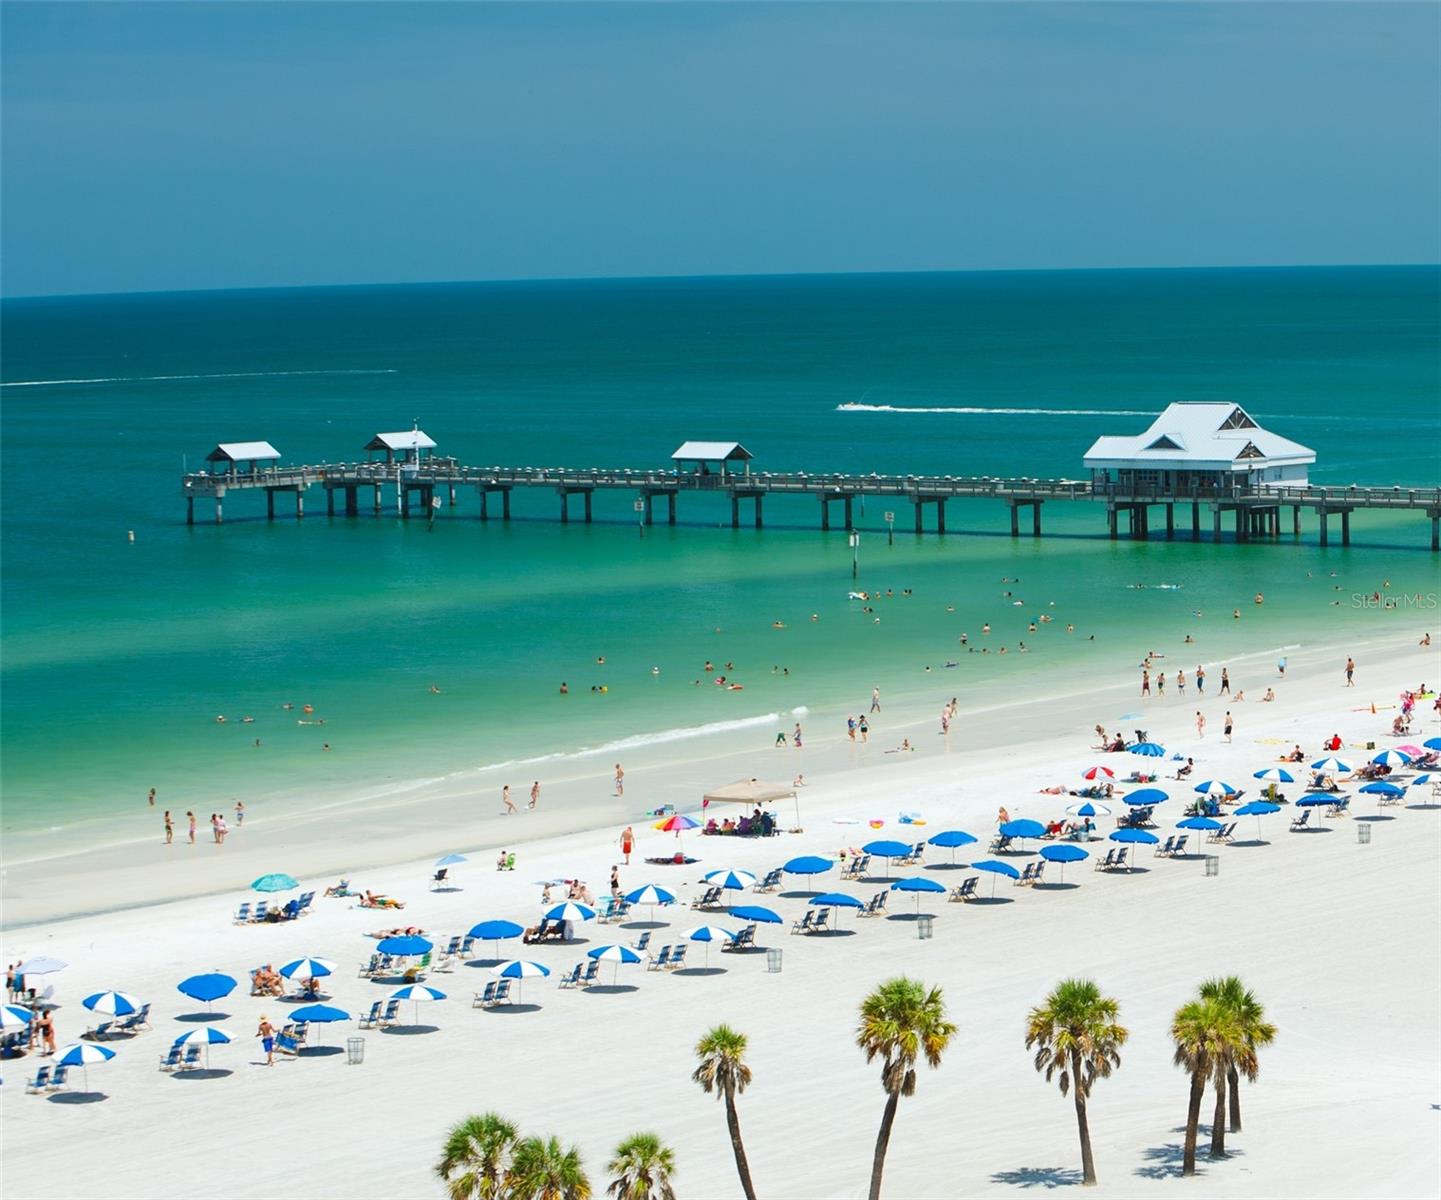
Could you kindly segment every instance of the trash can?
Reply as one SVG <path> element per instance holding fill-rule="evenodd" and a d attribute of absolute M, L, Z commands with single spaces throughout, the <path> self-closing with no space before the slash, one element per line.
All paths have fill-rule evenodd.
<path fill-rule="evenodd" d="M 768 973 L 779 973 L 782 969 L 782 961 L 783 951 L 779 948 L 767 948 L 766 955 Z"/>
<path fill-rule="evenodd" d="M 1370 844 L 1372 827 L 1369 822 L 1358 822 L 1356 826 L 1357 840 L 1358 844 Z"/>
<path fill-rule="evenodd" d="M 365 1038 L 356 1036 L 347 1038 L 346 1042 L 347 1064 L 352 1065 L 363 1064 L 364 1058 Z"/>
<path fill-rule="evenodd" d="M 1208 877 L 1219 875 L 1219 869 L 1220 861 L 1219 856 L 1213 855 L 1207 855 L 1205 858 L 1205 875 Z"/>
<path fill-rule="evenodd" d="M 919 939 L 930 939 L 933 935 L 933 915 L 929 914 L 922 914 L 917 917 L 916 925 L 917 927 L 917 935 Z"/>

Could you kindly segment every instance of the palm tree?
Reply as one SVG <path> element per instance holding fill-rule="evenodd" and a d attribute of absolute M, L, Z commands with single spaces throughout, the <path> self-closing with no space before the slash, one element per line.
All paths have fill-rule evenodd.
<path fill-rule="evenodd" d="M 492 1112 L 463 1119 L 450 1130 L 436 1172 L 446 1183 L 449 1200 L 499 1200 L 512 1149 L 517 1138 L 516 1128 L 499 1115 Z"/>
<path fill-rule="evenodd" d="M 552 1136 L 547 1139 L 528 1137 L 515 1144 L 510 1169 L 505 1180 L 506 1200 L 589 1200 L 592 1190 L 577 1148 L 563 1149 L 558 1138 Z"/>
<path fill-rule="evenodd" d="M 878 1200 L 886 1152 L 900 1097 L 914 1094 L 916 1082 L 915 1060 L 922 1055 L 933 1069 L 939 1066 L 942 1055 L 958 1027 L 946 1018 L 942 990 L 905 977 L 898 977 L 885 981 L 862 1002 L 856 1037 L 858 1046 L 865 1051 L 867 1063 L 879 1055 L 883 1060 L 881 1080 L 887 1096 L 874 1153 L 868 1200 Z"/>
<path fill-rule="evenodd" d="M 1028 1019 L 1026 1048 L 1036 1047 L 1035 1067 L 1050 1082 L 1057 1074 L 1063 1098 L 1072 1088 L 1080 1139 L 1084 1186 L 1097 1183 L 1088 1124 L 1087 1103 L 1095 1079 L 1108 1077 L 1120 1063 L 1119 1048 L 1128 1039 L 1128 1030 L 1118 1023 L 1118 1002 L 1102 995 L 1098 986 L 1088 979 L 1067 979 L 1058 984 L 1041 1007 L 1033 1008 Z"/>
<path fill-rule="evenodd" d="M 1239 1023 L 1243 1034 L 1252 1051 L 1273 1041 L 1277 1031 L 1275 1025 L 1266 1021 L 1264 1007 L 1238 977 L 1230 976 L 1207 981 L 1201 985 L 1200 994 L 1203 999 L 1218 999 L 1230 1009 Z M 1241 1064 L 1232 1062 L 1227 1066 L 1227 1087 L 1229 1106 L 1229 1132 L 1240 1132 L 1242 1127 L 1239 1092 L 1239 1080 L 1242 1072 Z M 1247 1075 L 1248 1081 L 1254 1080 L 1259 1065 L 1253 1062 L 1252 1069 Z"/>
<path fill-rule="evenodd" d="M 606 1191 L 617 1200 L 676 1200 L 670 1177 L 675 1172 L 675 1154 L 655 1133 L 643 1132 L 633 1134 L 618 1145 L 606 1169 L 615 1175 Z"/>
<path fill-rule="evenodd" d="M 747 1045 L 747 1036 L 722 1023 L 710 1029 L 697 1043 L 696 1052 L 699 1062 L 692 1079 L 708 1094 L 714 1091 L 725 1102 L 727 1122 L 738 1173 L 746 1200 L 756 1199 L 741 1135 L 734 1097 L 752 1081 L 752 1071 L 743 1060 Z"/>
<path fill-rule="evenodd" d="M 1254 1051 L 1249 1051 L 1239 1023 L 1229 1009 L 1217 999 L 1197 999 L 1183 1006 L 1175 1015 L 1171 1031 L 1175 1047 L 1174 1062 L 1190 1072 L 1191 1080 L 1183 1161 L 1183 1175 L 1194 1175 L 1200 1108 L 1207 1079 L 1211 1078 L 1217 1090 L 1217 1118 L 1224 1125 L 1224 1096 L 1227 1066 L 1233 1060 L 1240 1064 L 1243 1074 L 1254 1066 Z"/>

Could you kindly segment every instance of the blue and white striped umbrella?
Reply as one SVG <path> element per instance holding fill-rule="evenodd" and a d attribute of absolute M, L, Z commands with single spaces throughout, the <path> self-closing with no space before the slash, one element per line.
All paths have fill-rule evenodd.
<path fill-rule="evenodd" d="M 601 961 L 610 961 L 618 963 L 634 964 L 642 961 L 640 955 L 634 950 L 627 946 L 615 944 L 597 947 L 587 951 L 587 957 Z"/>
<path fill-rule="evenodd" d="M 1412 757 L 1397 749 L 1385 749 L 1370 759 L 1373 764 L 1394 768 L 1409 765 Z"/>
<path fill-rule="evenodd" d="M 414 984 L 401 987 L 391 994 L 391 999 L 406 1000 L 418 1003 L 437 1001 L 447 999 L 446 994 L 435 988 L 425 985 Z"/>
<path fill-rule="evenodd" d="M 673 903 L 676 899 L 675 894 L 664 888 L 653 884 L 647 884 L 630 892 L 625 895 L 625 900 L 634 905 L 642 904 L 653 906 Z"/>
<path fill-rule="evenodd" d="M 1408 782 L 1407 786 L 1423 786 L 1431 783 L 1432 777 L 1430 773 L 1424 773 L 1416 776 Z"/>
<path fill-rule="evenodd" d="M 211 1045 L 231 1043 L 232 1039 L 224 1030 L 213 1026 L 201 1026 L 182 1033 L 174 1039 L 172 1044 L 176 1046 L 195 1044 Z"/>
<path fill-rule="evenodd" d="M 500 978 L 515 979 L 519 980 L 527 978 L 549 976 L 550 969 L 539 963 L 528 960 L 509 960 L 492 968 L 492 974 Z"/>
<path fill-rule="evenodd" d="M 16 1005 L 5 1005 L 0 1007 L 0 1031 L 7 1031 L 16 1030 L 27 1027 L 34 1018 L 34 1014 L 30 1009 Z"/>
<path fill-rule="evenodd" d="M 750 888 L 756 883 L 757 877 L 748 871 L 732 869 L 723 869 L 707 873 L 702 877 L 705 882 L 713 886 L 718 886 L 727 890 L 744 890 Z"/>
<path fill-rule="evenodd" d="M 1296 778 L 1286 769 L 1279 767 L 1272 767 L 1258 771 L 1253 774 L 1254 778 L 1263 781 L 1277 783 L 1294 783 Z"/>
<path fill-rule="evenodd" d="M 56 1065 L 67 1067 L 81 1066 L 85 1074 L 85 1087 L 88 1092 L 88 1065 L 109 1062 L 116 1056 L 116 1052 L 108 1047 L 101 1044 L 78 1042 L 61 1048 L 57 1053 Z"/>
<path fill-rule="evenodd" d="M 1198 794 L 1210 796 L 1219 796 L 1234 795 L 1237 789 L 1228 783 L 1217 780 L 1207 780 L 1195 786 L 1193 790 Z"/>
<path fill-rule="evenodd" d="M 319 978 L 332 974 L 337 967 L 333 961 L 317 958 L 303 957 L 285 964 L 279 968 L 279 974 L 288 979 L 303 978 Z"/>
<path fill-rule="evenodd" d="M 544 914 L 546 920 L 559 921 L 588 921 L 596 917 L 596 910 L 586 905 L 572 901 L 566 901 L 552 908 Z"/>
<path fill-rule="evenodd" d="M 117 991 L 102 991 L 86 997 L 82 1002 L 84 1007 L 96 1013 L 114 1016 L 129 1016 L 138 1012 L 141 1007 L 141 1002 L 131 995 Z"/>
<path fill-rule="evenodd" d="M 1110 816 L 1113 810 L 1100 802 L 1087 800 L 1081 803 L 1068 806 L 1065 811 L 1069 814 L 1083 817 Z"/>
<path fill-rule="evenodd" d="M 729 930 L 718 926 L 703 924 L 682 932 L 679 936 L 687 940 L 703 943 L 706 948 L 706 963 L 708 966 L 709 947 L 712 942 L 733 940 L 736 936 L 736 931 Z"/>
<path fill-rule="evenodd" d="M 1336 757 L 1328 756 L 1314 761 L 1310 765 L 1313 770 L 1336 774 L 1349 774 L 1354 770 L 1354 766 L 1351 762 Z"/>

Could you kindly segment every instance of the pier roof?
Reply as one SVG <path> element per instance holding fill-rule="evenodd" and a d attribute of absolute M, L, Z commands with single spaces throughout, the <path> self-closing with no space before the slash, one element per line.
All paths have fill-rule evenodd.
<path fill-rule="evenodd" d="M 436 447 L 436 442 L 421 430 L 413 429 L 406 431 L 379 433 L 363 448 L 368 451 L 383 450 L 399 451 L 408 450 L 431 449 Z"/>
<path fill-rule="evenodd" d="M 218 444 L 206 458 L 206 462 L 235 462 L 279 459 L 282 455 L 267 441 L 252 441 L 248 442 Z"/>
<path fill-rule="evenodd" d="M 1249 469 L 1266 465 L 1314 463 L 1315 451 L 1260 427 L 1240 406 L 1229 402 L 1180 402 L 1169 405 L 1143 434 L 1132 436 L 1105 436 L 1098 438 L 1084 456 L 1087 467 L 1154 465 L 1162 468 L 1204 469 Z"/>
<path fill-rule="evenodd" d="M 752 454 L 737 442 L 705 441 L 686 441 L 670 456 L 677 461 L 747 461 L 753 458 Z"/>

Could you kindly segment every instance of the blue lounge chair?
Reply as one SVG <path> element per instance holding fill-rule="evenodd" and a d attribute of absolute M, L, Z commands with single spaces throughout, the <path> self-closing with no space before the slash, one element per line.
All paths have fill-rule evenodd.
<path fill-rule="evenodd" d="M 639 952 L 645 952 L 649 945 L 653 931 L 647 930 L 640 935 L 640 937 L 631 943 L 633 949 Z"/>
<path fill-rule="evenodd" d="M 314 891 L 302 893 L 299 898 L 299 911 L 302 915 L 310 911 L 315 895 Z"/>
<path fill-rule="evenodd" d="M 809 933 L 812 929 L 814 924 L 815 914 L 814 910 L 808 908 L 801 919 L 793 923 L 791 930 L 791 934 L 802 933 Z"/>
<path fill-rule="evenodd" d="M 51 1069 L 50 1065 L 43 1065 L 38 1067 L 34 1078 L 25 1084 L 25 1090 L 27 1094 L 32 1094 L 46 1091 L 49 1086 Z"/>
<path fill-rule="evenodd" d="M 201 1065 L 203 1047 L 198 1044 L 192 1044 L 185 1047 L 184 1057 L 176 1070 L 185 1071 L 199 1069 Z"/>
<path fill-rule="evenodd" d="M 591 959 L 586 966 L 585 971 L 578 981 L 578 985 L 582 987 L 587 987 L 598 981 L 600 964 L 599 960 Z"/>
<path fill-rule="evenodd" d="M 458 955 L 461 951 L 461 939 L 459 934 L 451 937 L 443 953 L 447 956 L 453 956 Z"/>
<path fill-rule="evenodd" d="M 101 1022 L 96 1026 L 88 1030 L 85 1036 L 91 1041 L 103 1041 L 119 1032 L 120 1021 L 114 1019 Z"/>
<path fill-rule="evenodd" d="M 502 979 L 497 982 L 496 989 L 488 1002 L 489 1006 L 511 1003 L 509 979 Z"/>
<path fill-rule="evenodd" d="M 1096 860 L 1094 870 L 1101 871 L 1105 871 L 1111 869 L 1115 864 L 1117 850 L 1113 848 L 1107 852 L 1104 858 Z"/>
<path fill-rule="evenodd" d="M 1311 809 L 1306 807 L 1297 817 L 1293 819 L 1290 825 L 1290 830 L 1293 831 L 1303 830 L 1308 828 Z"/>
<path fill-rule="evenodd" d="M 367 1015 L 361 1017 L 358 1022 L 359 1029 L 375 1027 L 378 1023 L 383 1006 L 383 1002 L 378 1000 L 373 1002 Z"/>
<path fill-rule="evenodd" d="M 268 901 L 259 901 L 256 906 L 250 918 L 251 923 L 262 922 L 266 920 L 268 915 Z"/>
<path fill-rule="evenodd" d="M 967 902 L 976 898 L 979 876 L 971 876 L 952 889 L 948 899 L 952 902 Z"/>
<path fill-rule="evenodd" d="M 441 868 L 435 872 L 430 884 L 431 890 L 436 890 L 442 886 L 446 886 L 446 882 L 448 874 L 448 868 Z"/>
<path fill-rule="evenodd" d="M 669 966 L 671 953 L 672 949 L 671 945 L 667 944 L 661 947 L 657 955 L 651 958 L 647 965 L 647 969 L 653 970 L 658 969 L 663 969 Z"/>
<path fill-rule="evenodd" d="M 755 947 L 755 936 L 757 929 L 756 924 L 752 923 L 740 930 L 734 938 L 723 942 L 721 948 L 722 952 L 731 952 Z"/>
<path fill-rule="evenodd" d="M 870 855 L 862 854 L 850 860 L 842 871 L 842 878 L 859 878 L 867 873 L 869 867 Z"/>
<path fill-rule="evenodd" d="M 827 932 L 830 928 L 829 920 L 832 911 L 830 907 L 823 907 L 817 911 L 815 919 L 807 933 Z"/>
<path fill-rule="evenodd" d="M 118 1024 L 118 1032 L 127 1033 L 137 1033 L 144 1029 L 151 1028 L 148 1019 L 151 1005 L 148 1001 L 136 1012 L 120 1020 Z"/>
<path fill-rule="evenodd" d="M 713 909 L 721 905 L 723 889 L 719 887 L 709 887 L 700 897 L 692 901 L 691 909 Z"/>
<path fill-rule="evenodd" d="M 234 923 L 239 924 L 245 924 L 250 922 L 251 918 L 251 906 L 250 902 L 245 902 L 239 906 L 234 917 Z"/>
<path fill-rule="evenodd" d="M 683 944 L 673 947 L 668 969 L 674 970 L 684 965 L 686 958 L 687 945 Z"/>
<path fill-rule="evenodd" d="M 1167 836 L 1164 843 L 1156 846 L 1153 851 L 1153 856 L 1160 857 L 1164 857 L 1169 856 L 1173 853 L 1176 840 L 1175 836 Z"/>
<path fill-rule="evenodd" d="M 584 964 L 578 962 L 568 971 L 562 974 L 559 979 L 558 984 L 560 988 L 574 987 L 579 983 L 581 974 L 584 968 Z"/>
<path fill-rule="evenodd" d="M 159 1070 L 163 1072 L 171 1071 L 180 1066 L 183 1057 L 184 1047 L 180 1045 L 171 1045 L 166 1052 L 159 1059 Z"/>
<path fill-rule="evenodd" d="M 757 892 L 770 892 L 781 885 L 783 873 L 782 867 L 770 871 L 759 881 L 755 884 L 753 890 Z"/>
<path fill-rule="evenodd" d="M 398 1016 L 401 1004 L 399 999 L 392 998 L 387 1001 L 383 1012 L 378 1019 L 378 1025 L 384 1026 L 398 1023 Z"/>
<path fill-rule="evenodd" d="M 67 1079 L 68 1068 L 64 1064 L 54 1066 L 47 1088 L 51 1092 L 63 1090 L 68 1086 Z"/>

